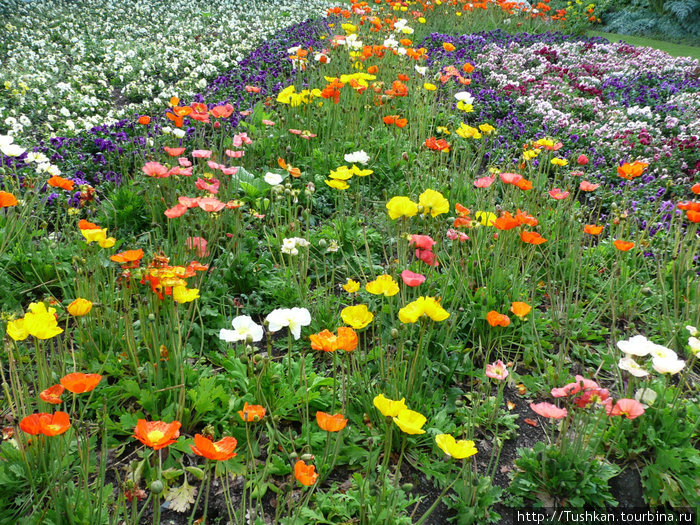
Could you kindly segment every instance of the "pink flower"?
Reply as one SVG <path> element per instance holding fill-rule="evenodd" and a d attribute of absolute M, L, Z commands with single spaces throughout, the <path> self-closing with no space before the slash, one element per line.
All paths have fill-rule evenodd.
<path fill-rule="evenodd" d="M 191 176 L 192 174 L 192 168 L 184 168 L 177 166 L 172 168 L 168 171 L 168 176 L 175 175 L 187 176 Z"/>
<path fill-rule="evenodd" d="M 495 180 L 495 177 L 483 177 L 476 179 L 473 183 L 475 187 L 480 188 L 487 188 L 491 186 Z"/>
<path fill-rule="evenodd" d="M 559 188 L 554 188 L 548 192 L 551 197 L 557 200 L 562 200 L 568 197 L 570 193 L 568 191 L 562 190 Z"/>
<path fill-rule="evenodd" d="M 246 132 L 242 133 L 241 133 L 234 135 L 233 140 L 233 146 L 238 148 L 242 146 L 242 144 L 250 144 L 253 142 L 252 141 L 248 136 Z"/>
<path fill-rule="evenodd" d="M 248 116 L 252 114 L 252 110 L 245 110 L 243 111 L 239 111 L 240 115 L 244 116 Z"/>
<path fill-rule="evenodd" d="M 604 404 L 609 397 L 609 391 L 606 389 L 602 389 L 591 389 L 584 391 L 582 395 L 578 396 L 573 402 L 579 407 L 584 408 L 591 403 L 595 403 Z"/>
<path fill-rule="evenodd" d="M 164 178 L 168 176 L 168 168 L 157 162 L 147 162 L 142 168 L 142 170 L 146 175 L 157 178 Z"/>
<path fill-rule="evenodd" d="M 198 178 L 195 184 L 196 188 L 200 190 L 205 190 L 212 194 L 217 194 L 219 190 L 220 182 L 216 179 L 210 179 L 206 180 L 201 178 Z"/>
<path fill-rule="evenodd" d="M 246 85 L 245 88 L 246 91 L 252 93 L 260 93 L 261 89 L 260 87 L 250 85 Z"/>
<path fill-rule="evenodd" d="M 184 157 L 179 157 L 178 160 L 179 165 L 183 167 L 191 167 L 192 165 L 191 161 Z"/>
<path fill-rule="evenodd" d="M 466 242 L 470 238 L 464 233 L 456 230 L 452 228 L 451 228 L 447 230 L 446 235 L 450 240 L 458 240 L 461 242 Z"/>
<path fill-rule="evenodd" d="M 221 170 L 224 175 L 236 175 L 238 171 L 239 168 L 234 166 L 235 167 L 225 167 Z"/>
<path fill-rule="evenodd" d="M 530 408 L 536 413 L 541 416 L 546 418 L 561 419 L 567 416 L 568 413 L 566 409 L 560 408 L 550 403 L 542 402 L 538 404 L 531 403 Z"/>
<path fill-rule="evenodd" d="M 623 398 L 617 401 L 613 407 L 609 402 L 606 407 L 607 414 L 611 416 L 625 416 L 629 419 L 634 419 L 643 414 L 645 410 L 642 404 L 634 399 Z"/>
<path fill-rule="evenodd" d="M 188 207 L 182 204 L 178 204 L 170 209 L 165 210 L 164 214 L 171 219 L 179 217 L 183 215 L 187 211 Z"/>
<path fill-rule="evenodd" d="M 572 170 L 570 174 L 575 177 L 579 177 L 584 175 L 584 172 L 580 170 Z"/>
<path fill-rule="evenodd" d="M 207 249 L 208 242 L 204 238 L 200 237 L 188 237 L 186 240 L 186 245 L 188 249 L 193 250 L 197 252 L 198 257 L 206 257 L 209 253 Z"/>
<path fill-rule="evenodd" d="M 263 119 L 262 122 L 264 125 L 269 126 L 274 126 L 275 124 L 276 123 L 272 121 L 267 119 Z"/>
<path fill-rule="evenodd" d="M 435 254 L 430 250 L 423 250 L 417 247 L 415 254 L 416 257 L 430 266 L 435 266 L 436 268 L 439 264 L 435 259 Z"/>
<path fill-rule="evenodd" d="M 175 157 L 181 155 L 185 152 L 185 148 L 183 147 L 177 148 L 173 148 L 166 146 L 164 146 L 164 150 L 168 153 L 169 156 Z"/>
<path fill-rule="evenodd" d="M 226 151 L 225 149 L 225 154 L 231 158 L 240 158 L 244 156 L 245 152 L 244 150 L 233 150 L 227 149 Z"/>
<path fill-rule="evenodd" d="M 502 181 L 507 184 L 518 184 L 523 178 L 520 174 L 504 172 L 499 175 Z"/>
<path fill-rule="evenodd" d="M 437 244 L 430 236 L 426 235 L 420 235 L 412 234 L 410 242 L 411 245 L 415 244 L 417 248 L 425 250 L 432 250 L 432 246 Z"/>
<path fill-rule="evenodd" d="M 217 212 L 222 210 L 225 206 L 225 204 L 215 198 L 207 197 L 205 198 L 200 198 L 197 204 L 203 210 L 207 212 Z"/>
<path fill-rule="evenodd" d="M 601 185 L 599 184 L 594 184 L 587 181 L 582 181 L 580 184 L 579 189 L 582 191 L 587 191 L 585 192 L 597 190 L 596 189 Z"/>
<path fill-rule="evenodd" d="M 220 170 L 226 167 L 224 166 L 226 165 L 219 164 L 213 161 L 209 160 L 208 162 L 207 160 L 207 164 L 210 169 L 216 170 Z"/>
<path fill-rule="evenodd" d="M 560 388 L 555 388 L 551 390 L 551 395 L 556 398 L 559 397 L 567 397 L 578 393 L 583 387 L 583 391 L 599 389 L 599 385 L 595 381 L 583 378 L 583 376 L 575 375 L 576 382 L 570 383 Z"/>
<path fill-rule="evenodd" d="M 505 364 L 500 360 L 499 360 L 491 364 L 487 364 L 485 368 L 485 373 L 487 377 L 501 381 L 505 379 L 509 374 Z"/>
<path fill-rule="evenodd" d="M 193 208 L 198 206 L 200 199 L 199 197 L 192 198 L 184 196 L 180 196 L 179 198 L 178 196 L 178 202 L 188 208 Z"/>
<path fill-rule="evenodd" d="M 403 281 L 407 286 L 412 287 L 416 287 L 423 283 L 427 279 L 423 274 L 415 273 L 409 270 L 405 270 L 401 272 L 401 277 Z"/>
<path fill-rule="evenodd" d="M 193 150 L 192 155 L 195 158 L 210 158 L 212 154 L 212 150 Z"/>

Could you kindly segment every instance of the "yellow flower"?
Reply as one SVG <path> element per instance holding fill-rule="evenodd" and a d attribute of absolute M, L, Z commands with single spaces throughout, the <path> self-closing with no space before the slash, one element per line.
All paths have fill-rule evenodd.
<path fill-rule="evenodd" d="M 408 409 L 401 409 L 398 414 L 393 420 L 404 433 L 415 435 L 413 434 L 424 434 L 426 430 L 422 430 L 422 426 L 426 423 L 427 419 L 426 417 L 419 413 Z"/>
<path fill-rule="evenodd" d="M 373 173 L 373 170 L 367 169 L 364 170 L 353 164 L 352 168 L 352 172 L 354 175 L 362 177 L 367 176 Z"/>
<path fill-rule="evenodd" d="M 472 104 L 468 104 L 463 101 L 460 100 L 457 104 L 457 109 L 461 110 L 467 113 L 473 112 L 474 111 L 473 106 Z"/>
<path fill-rule="evenodd" d="M 106 234 L 107 228 L 101 229 L 80 229 L 81 233 L 86 240 L 86 243 L 89 244 L 92 242 L 105 242 L 107 238 Z"/>
<path fill-rule="evenodd" d="M 391 219 L 394 220 L 400 217 L 412 217 L 416 215 L 418 211 L 418 205 L 407 197 L 403 196 L 395 196 L 386 204 Z"/>
<path fill-rule="evenodd" d="M 102 248 L 110 248 L 114 246 L 117 240 L 113 237 L 110 237 L 97 241 L 99 246 Z"/>
<path fill-rule="evenodd" d="M 448 318 L 450 314 L 445 309 L 441 307 L 440 302 L 436 299 L 432 297 L 426 297 L 422 296 L 399 310 L 398 316 L 400 321 L 405 324 L 417 322 L 419 318 L 425 315 L 437 322 L 443 321 Z"/>
<path fill-rule="evenodd" d="M 550 160 L 551 164 L 562 167 L 567 165 L 568 163 L 569 162 L 565 159 L 559 158 L 557 157 Z"/>
<path fill-rule="evenodd" d="M 543 147 L 552 148 L 555 144 L 554 140 L 546 138 L 542 138 L 534 142 L 533 145 L 536 147 L 541 148 Z"/>
<path fill-rule="evenodd" d="M 493 226 L 497 218 L 495 214 L 491 212 L 477 211 L 475 214 L 475 218 L 480 221 L 481 224 L 485 226 Z"/>
<path fill-rule="evenodd" d="M 425 24 L 426 23 L 426 19 L 424 17 L 420 17 L 419 19 L 418 17 L 418 22 L 422 24 Z"/>
<path fill-rule="evenodd" d="M 332 179 L 323 181 L 330 187 L 340 190 L 345 190 L 349 188 L 349 184 L 343 180 L 339 180 Z"/>
<path fill-rule="evenodd" d="M 348 34 L 354 33 L 357 31 L 357 27 L 355 25 L 348 23 L 343 23 L 341 26 L 344 31 Z"/>
<path fill-rule="evenodd" d="M 24 318 L 12 321 L 7 324 L 6 332 L 12 339 L 16 341 L 20 341 L 26 339 L 29 335 L 29 333 L 24 326 Z"/>
<path fill-rule="evenodd" d="M 478 139 L 482 136 L 478 129 L 473 127 L 469 126 L 462 122 L 460 126 L 456 131 L 459 136 L 463 138 L 471 138 Z"/>
<path fill-rule="evenodd" d="M 541 150 L 537 149 L 533 150 L 528 150 L 524 151 L 523 156 L 525 160 L 530 160 L 538 156 L 539 155 Z"/>
<path fill-rule="evenodd" d="M 384 274 L 379 276 L 373 281 L 367 283 L 365 287 L 368 292 L 374 295 L 382 295 L 389 297 L 396 295 L 399 291 L 398 283 L 389 275 Z"/>
<path fill-rule="evenodd" d="M 424 89 L 428 91 L 435 91 L 437 88 L 437 86 L 431 83 L 427 83 L 427 82 L 423 84 Z"/>
<path fill-rule="evenodd" d="M 424 213 L 430 213 L 431 217 L 450 212 L 450 207 L 449 202 L 440 192 L 430 189 L 423 192 L 419 197 L 419 203 L 424 209 Z"/>
<path fill-rule="evenodd" d="M 55 309 L 51 308 L 47 310 L 44 303 L 31 303 L 29 306 L 30 312 L 25 315 L 23 326 L 26 331 L 31 335 L 39 339 L 49 339 L 63 332 L 58 326 L 55 315 Z"/>
<path fill-rule="evenodd" d="M 387 398 L 381 393 L 374 398 L 373 403 L 376 408 L 386 417 L 396 417 L 400 411 L 406 409 L 405 397 L 398 401 Z"/>
<path fill-rule="evenodd" d="M 446 126 L 438 126 L 436 129 L 437 132 L 442 134 L 449 135 L 450 135 L 450 131 L 449 130 Z"/>
<path fill-rule="evenodd" d="M 290 104 L 292 96 L 296 94 L 296 90 L 294 85 L 290 85 L 279 92 L 276 100 L 281 103 L 286 104 Z"/>
<path fill-rule="evenodd" d="M 199 297 L 199 289 L 189 289 L 183 285 L 178 285 L 173 287 L 172 294 L 174 301 L 181 303 L 185 303 L 193 301 Z"/>
<path fill-rule="evenodd" d="M 494 127 L 487 123 L 478 126 L 480 130 L 484 133 L 488 135 L 492 134 L 495 130 L 495 127 Z"/>
<path fill-rule="evenodd" d="M 70 314 L 74 316 L 83 316 L 90 312 L 92 308 L 93 304 L 91 301 L 81 298 L 77 298 L 72 302 L 68 305 L 67 309 Z"/>
<path fill-rule="evenodd" d="M 368 310 L 367 305 L 359 305 L 351 306 L 344 308 L 341 312 L 341 317 L 343 321 L 354 329 L 362 329 L 372 322 L 374 315 Z"/>
<path fill-rule="evenodd" d="M 446 454 L 457 459 L 463 459 L 471 456 L 477 453 L 477 450 L 473 441 L 461 440 L 457 442 L 452 435 L 446 434 L 440 434 L 435 437 L 436 445 Z"/>
<path fill-rule="evenodd" d="M 349 278 L 348 277 L 346 284 L 342 285 L 343 288 L 346 292 L 351 293 L 356 293 L 360 288 L 360 283 Z"/>
<path fill-rule="evenodd" d="M 353 170 L 352 170 L 346 166 L 339 166 L 335 171 L 331 170 L 329 176 L 331 179 L 340 180 L 344 181 L 350 179 L 353 175 Z"/>

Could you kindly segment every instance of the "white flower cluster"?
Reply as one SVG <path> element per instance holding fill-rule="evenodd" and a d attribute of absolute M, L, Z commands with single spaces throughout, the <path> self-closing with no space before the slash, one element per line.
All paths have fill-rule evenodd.
<path fill-rule="evenodd" d="M 167 103 L 171 96 L 187 97 L 198 92 L 216 75 L 230 69 L 258 44 L 290 25 L 322 13 L 334 4 L 328 0 L 277 0 L 273 2 L 254 0 L 137 0 L 126 2 L 115 0 L 38 0 L 30 2 L 10 0 L 0 29 L 3 63 L 0 85 L 0 133 L 43 138 L 54 135 L 71 136 L 77 131 L 112 122 L 124 116 L 143 113 Z"/>
<path fill-rule="evenodd" d="M 307 247 L 311 244 L 305 239 L 297 237 L 283 239 L 281 250 L 282 253 L 292 255 L 294 256 L 299 254 L 298 247 Z"/>

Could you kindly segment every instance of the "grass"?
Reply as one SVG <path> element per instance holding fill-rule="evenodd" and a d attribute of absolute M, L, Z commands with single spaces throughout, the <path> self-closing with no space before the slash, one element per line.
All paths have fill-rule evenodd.
<path fill-rule="evenodd" d="M 612 42 L 616 42 L 621 40 L 633 45 L 650 47 L 664 51 L 671 55 L 676 57 L 687 56 L 700 60 L 700 47 L 673 43 L 644 37 L 594 31 L 588 31 L 587 36 L 596 36 L 606 38 Z"/>

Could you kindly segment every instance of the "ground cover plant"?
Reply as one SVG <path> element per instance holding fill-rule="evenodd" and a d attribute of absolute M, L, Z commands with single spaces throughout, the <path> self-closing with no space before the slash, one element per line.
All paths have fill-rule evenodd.
<path fill-rule="evenodd" d="M 32 142 L 30 129 L 0 136 L 3 187 L 0 191 L 3 425 L 0 449 L 0 523 L 512 523 L 512 508 L 566 509 L 630 507 L 682 511 L 700 503 L 697 366 L 700 338 L 698 223 L 700 219 L 700 103 L 696 60 L 571 33 L 565 11 L 500 2 L 353 3 L 329 8 L 325 16 L 289 25 L 210 79 L 199 91 L 149 100 L 152 110 L 76 133 Z"/>

